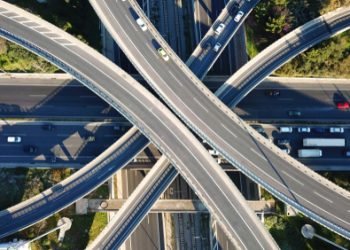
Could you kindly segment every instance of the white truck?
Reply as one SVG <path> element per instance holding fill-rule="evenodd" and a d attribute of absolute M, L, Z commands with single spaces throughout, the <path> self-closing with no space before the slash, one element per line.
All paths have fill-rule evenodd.
<path fill-rule="evenodd" d="M 306 147 L 345 147 L 345 139 L 343 138 L 304 138 L 303 141 L 303 146 Z"/>
<path fill-rule="evenodd" d="M 318 157 L 322 157 L 322 150 L 318 149 L 299 149 L 298 152 L 298 157 L 301 158 L 307 158 Z"/>

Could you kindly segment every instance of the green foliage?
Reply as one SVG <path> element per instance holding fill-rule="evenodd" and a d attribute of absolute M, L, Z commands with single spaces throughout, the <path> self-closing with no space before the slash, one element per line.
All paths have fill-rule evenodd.
<path fill-rule="evenodd" d="M 315 227 L 316 233 L 332 241 L 337 243 L 346 248 L 349 248 L 350 242 L 334 233 L 322 227 L 305 217 L 301 215 L 296 216 L 292 217 L 274 215 L 272 216 L 267 216 L 265 219 L 265 225 L 272 235 L 282 250 L 297 250 L 303 249 L 326 250 L 330 249 L 330 245 L 316 238 L 311 239 L 313 240 L 306 239 L 302 236 L 301 231 L 302 226 L 306 224 L 310 224 Z"/>
<path fill-rule="evenodd" d="M 331 77 L 350 77 L 350 32 L 346 32 L 343 34 L 339 35 L 320 44 L 302 54 L 294 59 L 289 63 L 281 67 L 276 73 L 277 75 L 298 76 Z"/>
<path fill-rule="evenodd" d="M 19 6 L 31 12 L 40 16 L 44 19 L 75 36 L 82 41 L 89 44 L 98 50 L 100 47 L 100 40 L 99 21 L 88 1 L 74 0 L 50 0 L 45 4 L 38 3 L 36 0 L 5 0 L 11 3 Z M 41 58 L 16 45 L 1 39 L 0 42 L 0 71 L 10 72 L 47 73 L 53 73 L 59 70 L 55 67 Z"/>
<path fill-rule="evenodd" d="M 278 0 L 262 0 L 254 10 L 253 15 L 255 17 L 248 20 L 249 25 L 247 29 L 248 51 L 249 56 L 252 57 L 288 32 L 317 17 L 326 10 L 330 11 L 342 5 L 350 5 L 350 0 Z M 285 76 L 300 76 L 323 77 L 350 77 L 350 32 L 344 32 L 344 33 L 326 41 L 310 49 L 283 66 L 275 72 L 276 75 Z"/>

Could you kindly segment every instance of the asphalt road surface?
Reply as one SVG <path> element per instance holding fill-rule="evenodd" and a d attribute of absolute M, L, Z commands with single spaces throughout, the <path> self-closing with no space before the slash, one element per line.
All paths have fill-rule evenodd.
<path fill-rule="evenodd" d="M 47 165 L 53 163 L 56 167 L 61 166 L 70 167 L 78 165 L 84 165 L 92 160 L 106 149 L 124 133 L 124 128 L 115 129 L 115 124 L 111 123 L 97 123 L 75 122 L 26 122 L 0 121 L 0 128 L 1 132 L 0 137 L 0 164 L 4 163 L 6 167 L 10 163 L 14 166 L 27 166 L 27 164 L 36 164 L 37 168 L 41 164 Z M 9 136 L 17 136 L 21 137 L 21 143 L 10 143 L 6 141 Z M 25 152 L 27 146 L 32 146 L 36 148 L 36 153 Z M 44 124 L 50 124 L 55 128 L 51 131 L 45 130 Z"/>

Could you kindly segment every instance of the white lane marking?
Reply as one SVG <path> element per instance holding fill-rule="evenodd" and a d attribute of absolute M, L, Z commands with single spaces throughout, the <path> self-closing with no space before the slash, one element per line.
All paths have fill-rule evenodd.
<path fill-rule="evenodd" d="M 253 228 L 250 227 L 247 222 L 243 217 L 243 216 L 239 211 L 235 205 L 231 202 L 229 200 L 229 199 L 224 192 L 223 194 L 227 200 L 228 200 L 236 212 L 240 217 L 252 234 L 257 242 L 262 246 L 258 239 L 258 238 L 254 232 Z M 236 237 L 235 239 L 239 241 L 244 248 L 247 249 L 245 245 L 240 238 L 237 233 L 233 226 L 229 225 L 228 225 L 231 229 L 233 233 Z M 138 53 L 142 56 L 142 54 L 135 45 L 122 28 L 122 31 L 127 38 L 128 38 L 130 42 Z M 120 24 L 111 11 L 105 2 L 101 1 L 106 5 L 104 6 L 108 9 L 109 13 L 118 25 L 121 26 Z M 218 210 L 218 204 L 214 204 L 211 205 L 213 205 L 218 213 L 222 214 L 220 210 L 219 208 Z M 219 189 L 222 190 L 219 184 L 215 182 L 213 178 L 211 178 Z M 203 169 L 210 177 L 210 174 L 204 166 L 203 165 Z M 196 160 L 197 162 L 201 162 L 193 153 L 192 155 Z M 118 35 L 111 27 L 112 32 L 115 36 L 119 36 Z M 197 184 L 200 188 L 202 186 L 201 185 L 197 180 Z M 176 152 L 172 152 L 172 150 L 171 149 L 170 151 L 173 155 Z M 174 134 L 175 138 L 176 136 L 179 141 L 181 141 L 178 137 Z M 186 146 L 188 145 L 184 145 L 189 151 L 190 149 Z M 181 164 L 185 164 L 180 160 L 179 158 L 179 162 L 181 162 Z M 224 217 L 225 221 L 228 222 L 227 218 Z M 186 174 L 191 175 L 191 171 Z M 192 174 L 194 180 L 196 181 L 196 179 Z M 133 94 L 129 92 L 131 91 L 126 91 L 128 92 L 132 95 Z M 162 140 L 163 142 L 163 138 L 158 138 Z M 165 127 L 167 127 L 165 123 Z M 149 128 L 151 131 L 153 130 Z M 153 69 L 152 66 L 151 69 Z M 161 119 L 160 122 L 162 122 Z"/>
<path fill-rule="evenodd" d="M 327 198 L 315 191 L 313 193 L 325 200 L 331 203 L 333 203 L 333 201 Z"/>
<path fill-rule="evenodd" d="M 235 134 L 230 130 L 222 123 L 221 122 L 221 126 L 226 130 L 232 135 L 236 138 L 237 138 L 237 135 Z"/>
<path fill-rule="evenodd" d="M 289 190 L 289 188 L 282 184 L 280 182 L 268 175 L 263 171 L 255 164 L 253 163 L 239 152 L 234 148 L 232 148 L 235 152 L 243 158 L 247 160 L 253 166 L 264 175 L 265 175 L 273 181 L 275 182 L 284 188 L 288 190 Z M 110 9 L 109 9 L 107 5 L 106 7 L 109 11 L 115 21 L 120 25 L 119 23 L 113 15 Z M 136 50 L 142 55 L 140 52 L 130 39 L 129 40 Z M 306 198 L 300 197 L 305 200 L 313 206 L 315 206 L 316 205 L 312 203 L 305 199 Z M 338 219 L 339 220 L 343 220 L 333 214 L 329 214 L 332 216 Z M 126 32 L 123 30 L 122 30 L 125 34 L 127 36 Z M 229 144 L 225 141 L 224 142 L 225 144 Z M 118 35 L 117 33 L 116 35 Z M 298 196 L 300 196 L 299 194 Z M 255 234 L 254 235 L 255 237 Z"/>
<path fill-rule="evenodd" d="M 31 94 L 28 96 L 33 97 L 45 97 L 48 95 L 42 94 Z"/>
<path fill-rule="evenodd" d="M 298 183 L 299 185 L 304 186 L 304 185 L 305 184 L 300 181 L 296 179 L 296 178 L 289 174 L 284 170 L 281 171 L 285 174 L 283 175 L 285 175 L 289 177 L 291 179 Z"/>
<path fill-rule="evenodd" d="M 262 159 L 266 161 L 267 163 L 268 160 L 262 155 L 258 152 L 252 148 L 249 149 Z"/>
<path fill-rule="evenodd" d="M 176 80 L 177 83 L 178 81 L 179 85 L 183 87 L 183 83 L 182 85 L 181 81 L 179 81 L 177 77 L 170 71 L 167 72 Z"/>
<path fill-rule="evenodd" d="M 204 109 L 208 114 L 209 112 L 206 108 L 202 106 L 201 102 L 199 102 L 194 96 L 193 99 L 199 106 L 200 104 L 200 107 Z"/>
<path fill-rule="evenodd" d="M 136 20 L 131 20 L 128 16 L 127 14 L 123 15 L 125 16 L 125 18 L 129 20 L 129 22 L 133 25 L 131 25 L 137 33 L 139 31 L 135 24 Z"/>

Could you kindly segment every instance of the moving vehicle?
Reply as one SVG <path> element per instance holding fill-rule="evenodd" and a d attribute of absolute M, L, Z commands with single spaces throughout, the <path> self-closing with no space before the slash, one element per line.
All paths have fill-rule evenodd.
<path fill-rule="evenodd" d="M 94 142 L 95 140 L 95 136 L 88 136 L 86 140 L 88 141 L 86 142 Z"/>
<path fill-rule="evenodd" d="M 277 142 L 278 145 L 288 145 L 290 142 L 290 140 L 288 139 L 279 139 Z"/>
<path fill-rule="evenodd" d="M 301 112 L 296 110 L 292 110 L 288 111 L 288 116 L 291 117 L 300 117 L 301 116 Z"/>
<path fill-rule="evenodd" d="M 342 127 L 330 127 L 329 132 L 332 133 L 344 133 L 344 128 Z"/>
<path fill-rule="evenodd" d="M 216 43 L 214 47 L 213 48 L 214 51 L 217 52 L 218 52 L 222 45 L 220 43 Z"/>
<path fill-rule="evenodd" d="M 298 130 L 299 133 L 310 133 L 311 132 L 311 128 L 309 127 L 299 127 Z"/>
<path fill-rule="evenodd" d="M 291 127 L 280 127 L 279 130 L 280 133 L 292 133 L 293 132 L 293 128 Z"/>
<path fill-rule="evenodd" d="M 146 31 L 147 30 L 147 26 L 143 20 L 142 18 L 138 18 L 136 21 L 136 22 L 140 27 L 142 31 Z"/>
<path fill-rule="evenodd" d="M 348 148 L 345 152 L 345 156 L 348 157 L 350 157 L 350 150 Z"/>
<path fill-rule="evenodd" d="M 220 154 L 217 150 L 211 149 L 208 151 L 211 155 L 216 156 L 218 156 Z"/>
<path fill-rule="evenodd" d="M 163 48 L 160 48 L 157 50 L 159 55 L 164 59 L 162 60 L 168 61 L 169 59 L 169 57 Z"/>
<path fill-rule="evenodd" d="M 342 110 L 348 110 L 350 107 L 349 102 L 345 101 L 341 102 L 338 102 L 336 103 L 337 109 Z"/>
<path fill-rule="evenodd" d="M 239 11 L 236 16 L 235 15 L 234 21 L 238 23 L 244 15 L 244 12 L 243 11 Z"/>
<path fill-rule="evenodd" d="M 21 137 L 19 136 L 8 136 L 7 138 L 7 142 L 10 143 L 20 143 L 21 141 Z"/>
<path fill-rule="evenodd" d="M 343 138 L 304 138 L 303 141 L 303 146 L 306 147 L 345 147 L 345 139 Z"/>
<path fill-rule="evenodd" d="M 322 150 L 318 149 L 299 149 L 298 152 L 298 157 L 301 158 L 309 158 L 318 157 L 322 157 Z"/>
<path fill-rule="evenodd" d="M 275 97 L 280 95 L 280 91 L 279 90 L 269 89 L 271 90 L 266 90 L 265 93 L 266 97 L 267 96 Z"/>
<path fill-rule="evenodd" d="M 32 154 L 36 153 L 38 151 L 38 147 L 37 147 L 33 145 L 26 145 L 23 147 L 23 151 L 27 153 Z"/>
<path fill-rule="evenodd" d="M 264 128 L 260 125 L 252 125 L 252 129 L 253 127 L 257 132 L 261 133 L 265 132 Z"/>
<path fill-rule="evenodd" d="M 239 10 L 239 3 L 235 2 L 232 3 L 234 4 L 230 4 L 232 5 L 228 7 L 228 10 L 229 14 L 233 16 L 236 15 L 236 14 Z"/>
<path fill-rule="evenodd" d="M 224 29 L 226 27 L 224 23 L 220 23 L 217 28 L 216 28 L 214 32 L 216 33 L 214 34 L 220 35 Z"/>
<path fill-rule="evenodd" d="M 288 154 L 290 154 L 290 149 L 286 147 L 285 148 L 281 148 L 282 151 Z"/>

